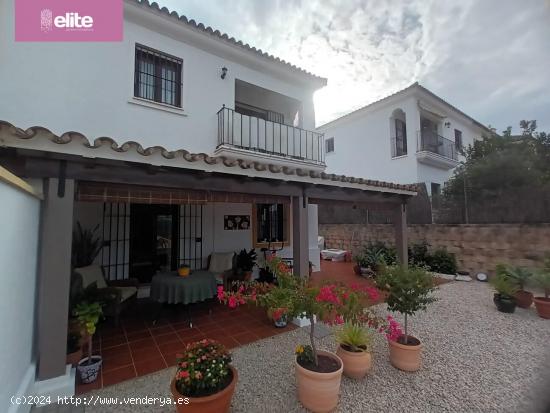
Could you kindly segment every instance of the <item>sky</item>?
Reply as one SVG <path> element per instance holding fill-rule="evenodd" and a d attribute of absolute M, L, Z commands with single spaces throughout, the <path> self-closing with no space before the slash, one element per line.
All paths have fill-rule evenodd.
<path fill-rule="evenodd" d="M 496 128 L 500 132 L 510 125 L 517 132 L 520 119 L 537 120 L 540 131 L 550 132 L 550 0 L 411 0 L 407 1 L 387 0 L 231 0 L 158 0 L 159 4 L 290 62 L 315 74 L 328 78 L 328 86 L 315 93 L 316 121 L 320 125 L 402 89 L 416 81 L 482 123 Z"/>

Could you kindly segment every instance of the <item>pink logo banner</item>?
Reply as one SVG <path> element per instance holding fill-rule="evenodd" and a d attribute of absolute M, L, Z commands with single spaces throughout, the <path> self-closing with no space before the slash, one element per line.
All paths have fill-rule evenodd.
<path fill-rule="evenodd" d="M 102 42 L 123 41 L 123 0 L 15 0 L 15 40 L 25 42 Z"/>

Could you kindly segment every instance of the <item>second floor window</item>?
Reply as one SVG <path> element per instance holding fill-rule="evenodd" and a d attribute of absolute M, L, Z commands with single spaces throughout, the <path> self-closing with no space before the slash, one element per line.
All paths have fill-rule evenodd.
<path fill-rule="evenodd" d="M 407 139 L 406 124 L 403 120 L 399 119 L 395 119 L 395 141 L 394 156 L 402 156 L 407 155 Z"/>
<path fill-rule="evenodd" d="M 136 45 L 135 54 L 135 65 L 134 96 L 137 97 L 181 108 L 182 76 L 182 68 L 183 60 L 179 58 L 165 54 L 150 48 L 140 45 Z"/>
<path fill-rule="evenodd" d="M 334 137 L 330 137 L 332 138 L 328 138 L 325 143 L 326 148 L 326 153 L 330 153 L 334 152 Z"/>
<path fill-rule="evenodd" d="M 455 147 L 458 151 L 462 149 L 463 143 L 462 136 L 462 132 L 459 130 L 455 129 Z"/>

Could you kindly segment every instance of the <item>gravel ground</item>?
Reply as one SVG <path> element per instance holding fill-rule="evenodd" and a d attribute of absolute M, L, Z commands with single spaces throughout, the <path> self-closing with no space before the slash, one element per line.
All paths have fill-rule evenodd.
<path fill-rule="evenodd" d="M 510 315 L 497 312 L 492 300 L 492 293 L 486 284 L 475 282 L 465 283 L 456 282 L 442 285 L 435 295 L 440 299 L 427 310 L 411 319 L 411 332 L 424 342 L 423 368 L 417 373 L 403 373 L 389 365 L 387 344 L 381 336 L 376 337 L 373 350 L 374 366 L 367 378 L 358 382 L 343 377 L 338 412 L 515 412 L 543 412 L 542 408 L 536 408 L 533 403 L 549 393 L 550 387 L 550 369 L 550 320 L 539 319 L 533 307 L 529 310 L 517 309 L 515 314 Z M 292 351 L 298 343 L 307 343 L 307 328 L 263 340 L 235 350 L 233 354 L 234 364 L 239 372 L 239 381 L 233 401 L 233 412 L 304 412 L 296 398 Z M 174 369 L 167 369 L 160 372 L 90 393 L 102 397 L 141 397 L 145 396 L 170 397 L 169 384 Z M 131 411 L 174 412 L 171 406 L 158 406 L 139 406 L 95 407 L 85 409 L 90 412 Z M 321 348 L 335 350 L 334 338 L 330 336 L 318 341 Z M 376 307 L 380 315 L 385 314 L 385 304 Z"/>

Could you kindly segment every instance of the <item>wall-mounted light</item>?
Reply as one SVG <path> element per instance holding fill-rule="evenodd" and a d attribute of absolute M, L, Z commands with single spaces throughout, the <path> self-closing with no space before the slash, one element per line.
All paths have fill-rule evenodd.
<path fill-rule="evenodd" d="M 226 75 L 228 70 L 227 67 L 224 66 L 221 70 L 222 71 L 221 78 L 221 79 L 225 79 Z"/>
<path fill-rule="evenodd" d="M 448 121 L 446 122 L 444 123 L 446 124 L 444 124 L 446 128 L 450 128 L 451 123 Z"/>

